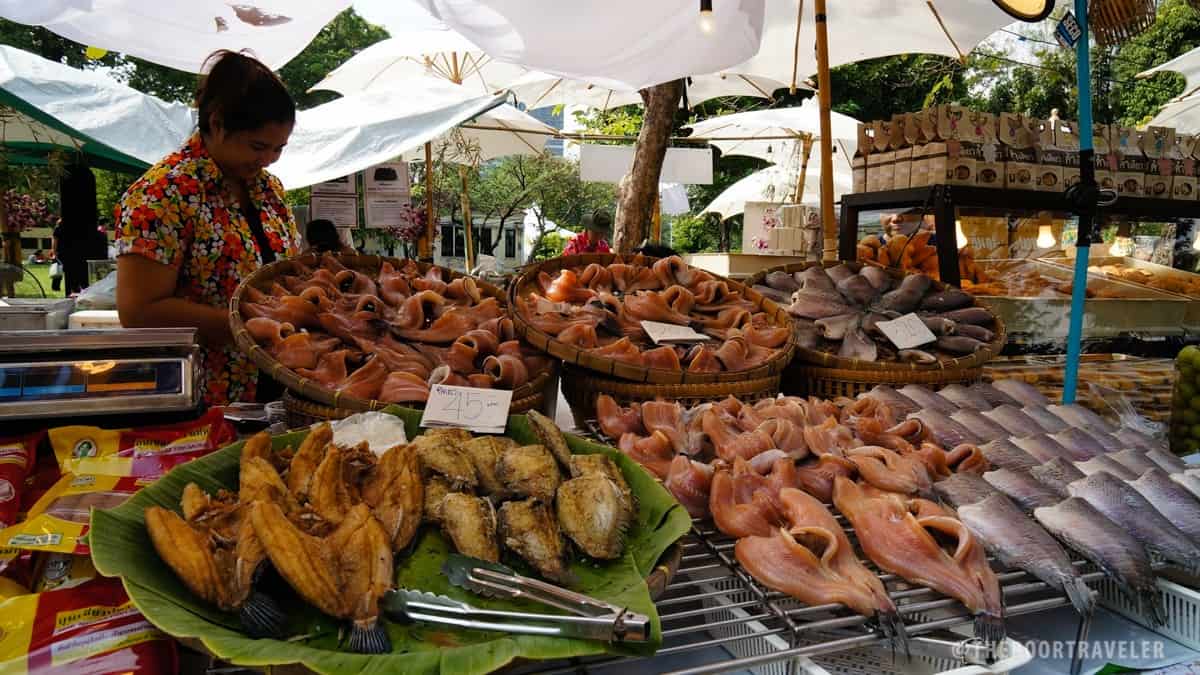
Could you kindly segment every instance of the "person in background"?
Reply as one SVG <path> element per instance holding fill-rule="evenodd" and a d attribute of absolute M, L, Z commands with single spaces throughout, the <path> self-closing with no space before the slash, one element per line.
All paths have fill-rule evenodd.
<path fill-rule="evenodd" d="M 605 238 L 609 234 L 612 224 L 612 218 L 606 211 L 598 209 L 591 214 L 585 215 L 583 219 L 584 231 L 576 235 L 564 246 L 563 255 L 575 255 L 585 253 L 607 253 L 612 250 Z"/>
<path fill-rule="evenodd" d="M 87 259 L 105 259 L 105 254 L 95 255 L 95 235 L 99 222 L 95 176 L 87 166 L 71 165 L 66 168 L 59 182 L 61 217 L 52 234 L 53 255 L 59 261 L 64 278 L 64 295 L 69 296 L 79 292 L 88 285 L 88 272 Z"/>
<path fill-rule="evenodd" d="M 679 255 L 677 251 L 667 245 L 644 242 L 642 245 L 634 249 L 634 253 L 640 253 L 649 257 L 664 258 Z"/>
<path fill-rule="evenodd" d="M 266 263 L 298 254 L 300 238 L 280 181 L 264 169 L 279 158 L 295 126 L 296 106 L 283 83 L 266 65 L 240 52 L 218 51 L 209 58 L 197 91 L 198 129 L 181 148 L 156 164 L 130 187 L 115 209 L 118 257 L 117 307 L 124 327 L 197 327 L 202 343 L 198 370 L 205 402 L 211 406 L 238 401 L 268 401 L 281 391 L 270 378 L 261 375 L 248 356 L 233 343 L 228 305 L 239 284 Z"/>
<path fill-rule="evenodd" d="M 319 253 L 343 253 L 352 254 L 356 252 L 353 248 L 343 243 L 333 222 L 326 219 L 317 219 L 309 222 L 306 227 L 305 238 L 309 250 Z"/>

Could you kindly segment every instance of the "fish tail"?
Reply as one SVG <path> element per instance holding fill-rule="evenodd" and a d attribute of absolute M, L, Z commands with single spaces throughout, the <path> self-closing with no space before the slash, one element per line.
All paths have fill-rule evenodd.
<path fill-rule="evenodd" d="M 1094 609 L 1095 604 L 1095 600 L 1092 592 L 1081 576 L 1073 576 L 1063 579 L 1063 589 L 1074 608 L 1081 615 L 1085 616 L 1091 614 Z"/>
<path fill-rule="evenodd" d="M 272 597 L 260 591 L 252 591 L 241 607 L 239 614 L 240 623 L 249 635 L 254 638 L 285 638 L 287 616 Z"/>
<path fill-rule="evenodd" d="M 889 609 L 881 609 L 877 611 L 875 617 L 878 624 L 889 644 L 894 658 L 898 647 L 902 649 L 906 658 L 910 656 L 908 637 L 904 623 L 898 612 L 894 608 Z"/>
<path fill-rule="evenodd" d="M 993 611 L 986 611 L 976 615 L 974 623 L 974 634 L 976 638 L 992 644 L 997 644 L 1004 641 L 1006 634 L 1005 623 L 1002 614 L 991 612 Z"/>
<path fill-rule="evenodd" d="M 352 626 L 347 645 L 351 652 L 366 654 L 379 654 L 391 652 L 391 644 L 390 639 L 381 622 L 376 619 L 372 619 L 366 622 L 355 621 Z"/>
<path fill-rule="evenodd" d="M 1161 596 L 1156 585 L 1152 582 L 1136 589 L 1139 609 L 1141 615 L 1150 619 L 1155 626 L 1165 625 L 1167 621 L 1166 613 Z"/>

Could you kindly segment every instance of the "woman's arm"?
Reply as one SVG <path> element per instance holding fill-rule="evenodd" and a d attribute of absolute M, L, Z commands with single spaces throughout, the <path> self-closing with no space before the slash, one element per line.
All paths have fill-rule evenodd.
<path fill-rule="evenodd" d="M 174 296 L 178 274 L 175 268 L 135 254 L 118 256 L 117 308 L 122 326 L 130 328 L 169 327 L 198 327 L 201 338 L 210 345 L 219 346 L 232 341 L 228 309 L 205 305 Z"/>

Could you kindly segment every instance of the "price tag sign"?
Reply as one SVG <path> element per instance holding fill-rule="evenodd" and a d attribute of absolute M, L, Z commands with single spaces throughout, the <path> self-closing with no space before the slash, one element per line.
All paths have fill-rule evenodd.
<path fill-rule="evenodd" d="M 909 349 L 935 341 L 936 337 L 915 313 L 910 313 L 890 321 L 882 321 L 875 324 L 898 349 Z"/>
<path fill-rule="evenodd" d="M 688 326 L 682 326 L 674 324 L 643 320 L 641 324 L 643 329 L 655 344 L 679 342 L 690 342 L 710 340 L 710 336 L 697 332 Z"/>
<path fill-rule="evenodd" d="M 431 389 L 421 422 L 421 427 L 450 427 L 461 428 L 478 433 L 504 433 L 512 397 L 512 390 L 482 389 L 434 384 Z"/>
<path fill-rule="evenodd" d="M 1082 36 L 1082 28 L 1073 13 L 1067 12 L 1057 26 L 1055 32 L 1055 38 L 1061 45 L 1067 48 L 1073 48 Z"/>

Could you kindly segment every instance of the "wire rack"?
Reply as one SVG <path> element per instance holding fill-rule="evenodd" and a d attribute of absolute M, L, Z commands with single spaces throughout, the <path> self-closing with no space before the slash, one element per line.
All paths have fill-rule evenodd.
<path fill-rule="evenodd" d="M 662 672 L 683 675 L 751 670 L 768 675 L 802 673 L 888 672 L 887 663 L 893 664 L 894 672 L 922 672 L 921 664 L 891 659 L 888 643 L 870 621 L 838 604 L 811 606 L 760 585 L 737 561 L 733 552 L 736 540 L 719 532 L 709 520 L 695 520 L 690 533 L 681 542 L 684 552 L 679 570 L 657 603 L 663 630 L 664 644 L 653 659 L 604 657 L 538 664 L 520 669 L 519 673 L 620 673 Z M 869 561 L 863 562 L 880 577 L 900 612 L 910 638 L 972 627 L 973 616 L 957 601 L 879 570 Z M 1070 606 L 1067 597 L 1023 571 L 998 572 L 1008 617 Z M 1105 576 L 1083 560 L 1074 561 L 1089 584 L 1098 583 Z M 951 667 L 941 659 L 927 658 L 925 673 Z M 609 443 L 594 422 L 588 422 L 587 433 L 601 442 Z M 856 537 L 843 516 L 834 513 L 857 548 Z M 968 632 L 957 635 L 959 640 L 971 636 Z"/>

